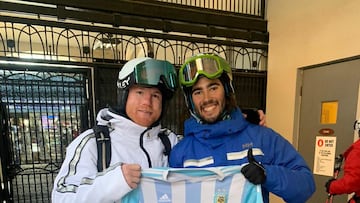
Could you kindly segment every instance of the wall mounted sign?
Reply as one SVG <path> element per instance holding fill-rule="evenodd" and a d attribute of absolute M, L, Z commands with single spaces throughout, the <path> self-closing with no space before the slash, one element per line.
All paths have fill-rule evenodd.
<path fill-rule="evenodd" d="M 330 101 L 326 102 L 322 102 L 321 105 L 321 118 L 320 123 L 323 124 L 336 124 L 337 119 L 338 105 L 338 101 Z"/>
<path fill-rule="evenodd" d="M 334 134 L 334 130 L 329 128 L 322 128 L 324 129 L 320 129 L 319 132 L 321 135 L 333 135 Z"/>
<path fill-rule="evenodd" d="M 313 173 L 319 175 L 329 176 L 333 176 L 336 146 L 336 137 L 334 136 L 316 136 L 315 148 Z"/>

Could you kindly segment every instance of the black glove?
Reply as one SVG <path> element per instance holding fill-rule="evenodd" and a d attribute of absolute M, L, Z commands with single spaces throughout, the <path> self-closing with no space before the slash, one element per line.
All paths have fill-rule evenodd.
<path fill-rule="evenodd" d="M 242 174 L 246 177 L 248 181 L 256 185 L 264 183 L 266 179 L 266 175 L 264 167 L 259 163 L 256 161 L 254 157 L 252 152 L 252 148 L 249 148 L 247 156 L 249 164 L 245 165 L 241 170 Z"/>
<path fill-rule="evenodd" d="M 258 125 L 260 121 L 260 116 L 257 110 L 255 109 L 241 109 L 242 111 L 242 113 L 246 114 L 246 120 L 251 123 L 254 124 Z"/>
<path fill-rule="evenodd" d="M 336 179 L 332 178 L 328 180 L 325 185 L 326 189 L 326 192 L 329 193 L 329 191 L 331 183 Z"/>

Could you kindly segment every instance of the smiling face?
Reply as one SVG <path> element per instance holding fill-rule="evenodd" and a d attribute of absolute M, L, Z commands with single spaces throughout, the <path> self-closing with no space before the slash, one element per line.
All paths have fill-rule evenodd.
<path fill-rule="evenodd" d="M 136 85 L 130 88 L 126 104 L 126 112 L 130 119 L 136 123 L 142 126 L 147 127 L 151 126 L 154 123 L 160 118 L 162 110 L 162 95 L 161 91 L 157 88 L 153 87 L 144 87 Z"/>
<path fill-rule="evenodd" d="M 195 111 L 202 119 L 208 123 L 212 123 L 216 121 L 220 116 L 224 110 L 225 106 L 225 91 L 223 85 L 219 79 L 209 79 L 205 77 L 201 77 L 192 88 L 192 100 L 194 105 Z"/>

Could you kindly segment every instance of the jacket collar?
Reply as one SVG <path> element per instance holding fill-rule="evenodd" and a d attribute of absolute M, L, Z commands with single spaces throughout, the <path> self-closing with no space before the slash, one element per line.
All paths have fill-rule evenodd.
<path fill-rule="evenodd" d="M 184 135 L 187 136 L 200 136 L 205 138 L 222 137 L 222 136 L 241 131 L 248 125 L 248 123 L 244 118 L 239 108 L 233 110 L 230 114 L 230 118 L 210 124 L 203 124 L 199 123 L 196 119 L 192 117 L 185 121 L 184 131 Z"/>

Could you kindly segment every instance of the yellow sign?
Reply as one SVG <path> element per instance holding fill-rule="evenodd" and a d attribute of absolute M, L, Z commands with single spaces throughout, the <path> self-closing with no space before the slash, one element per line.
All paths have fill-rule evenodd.
<path fill-rule="evenodd" d="M 336 124 L 337 118 L 338 105 L 338 101 L 334 101 L 330 102 L 322 102 L 321 115 L 321 124 Z"/>

